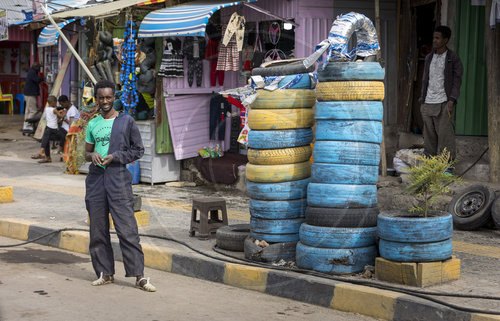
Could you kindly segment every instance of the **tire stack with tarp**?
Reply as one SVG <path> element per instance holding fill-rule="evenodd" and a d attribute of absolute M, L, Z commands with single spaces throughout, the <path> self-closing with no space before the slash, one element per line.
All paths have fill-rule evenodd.
<path fill-rule="evenodd" d="M 311 180 L 307 193 L 308 206 L 306 212 L 306 222 L 300 228 L 300 241 L 297 246 L 297 263 L 299 267 L 333 273 L 353 273 L 362 271 L 366 265 L 373 265 L 377 254 L 377 248 L 375 244 L 377 219 L 377 193 L 378 167 L 380 159 L 380 145 L 382 138 L 382 130 L 384 87 L 384 71 L 378 62 L 330 62 L 318 74 L 319 83 L 316 89 L 317 101 L 315 108 L 316 129 Z"/>
<path fill-rule="evenodd" d="M 248 114 L 248 124 L 251 130 L 248 135 L 248 156 L 249 162 L 246 167 L 247 189 L 250 200 L 250 223 L 251 237 L 245 241 L 245 256 L 250 259 L 263 261 L 294 260 L 299 228 L 304 221 L 305 211 L 307 203 L 306 193 L 311 171 L 310 159 L 312 151 L 310 145 L 313 140 L 313 107 L 316 101 L 314 89 L 315 83 L 308 74 L 284 76 L 278 84 L 278 89 L 271 91 L 264 89 L 257 89 L 258 96 L 251 105 Z M 267 242 L 270 246 L 263 249 L 255 245 L 255 240 Z"/>

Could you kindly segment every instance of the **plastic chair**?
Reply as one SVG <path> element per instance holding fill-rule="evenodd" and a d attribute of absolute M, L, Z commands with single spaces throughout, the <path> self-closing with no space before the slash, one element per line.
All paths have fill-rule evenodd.
<path fill-rule="evenodd" d="M 17 94 L 14 96 L 14 100 L 19 101 L 20 105 L 20 109 L 19 114 L 24 114 L 25 104 L 25 99 L 24 94 Z"/>
<path fill-rule="evenodd" d="M 9 114 L 12 115 L 13 115 L 13 95 L 11 94 L 3 94 L 1 87 L 0 85 L 0 102 L 6 102 L 10 103 L 9 108 Z"/>

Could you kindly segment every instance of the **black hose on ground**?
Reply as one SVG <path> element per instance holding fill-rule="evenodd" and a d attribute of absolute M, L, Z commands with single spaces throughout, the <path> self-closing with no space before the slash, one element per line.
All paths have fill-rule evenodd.
<path fill-rule="evenodd" d="M 259 262 L 255 262 L 230 255 L 221 251 L 214 245 L 213 249 L 215 252 L 231 258 L 231 260 L 215 256 L 195 248 L 185 242 L 176 239 L 171 237 L 161 236 L 149 234 L 139 234 L 140 236 L 170 241 L 180 244 L 188 248 L 197 253 L 212 259 L 224 262 L 248 265 L 250 266 L 263 267 L 276 270 L 299 273 L 358 285 L 362 285 L 376 288 L 398 292 L 425 299 L 459 311 L 474 313 L 478 313 L 500 315 L 500 311 L 490 311 L 464 307 L 450 303 L 429 296 L 431 295 L 438 296 L 492 300 L 500 300 L 500 297 L 491 296 L 473 295 L 435 292 L 416 290 L 380 284 L 367 281 L 355 280 L 314 271 L 297 268 L 288 268 Z M 89 229 L 75 228 L 63 228 L 45 234 L 31 240 L 15 244 L 7 245 L 0 245 L 0 248 L 7 248 L 19 246 L 35 242 L 45 237 L 65 231 L 80 231 L 89 232 Z M 111 232 L 111 234 L 116 234 L 116 232 Z"/>

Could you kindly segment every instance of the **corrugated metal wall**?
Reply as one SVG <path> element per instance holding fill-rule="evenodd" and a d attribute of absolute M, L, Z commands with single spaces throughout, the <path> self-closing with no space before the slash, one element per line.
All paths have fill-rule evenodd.
<path fill-rule="evenodd" d="M 458 0 L 456 5 L 455 44 L 455 48 L 462 61 L 464 68 L 464 73 L 462 79 L 461 94 L 458 100 L 456 111 L 456 135 L 467 135 L 482 136 L 488 134 L 488 121 L 487 116 L 488 112 L 487 99 L 486 66 L 485 43 L 485 6 L 471 6 L 469 0 Z"/>
<path fill-rule="evenodd" d="M 14 26 L 10 26 L 8 31 L 9 35 L 8 41 L 28 42 L 31 42 L 33 39 L 33 33 L 35 32 L 30 31 L 25 30 L 27 29 L 21 29 L 20 27 Z"/>

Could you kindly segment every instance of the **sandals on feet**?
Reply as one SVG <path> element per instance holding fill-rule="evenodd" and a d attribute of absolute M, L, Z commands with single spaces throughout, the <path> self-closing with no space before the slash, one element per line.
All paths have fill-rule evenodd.
<path fill-rule="evenodd" d="M 34 154 L 36 155 L 32 155 L 31 158 L 32 159 L 41 159 L 45 158 L 45 156 L 40 154 Z"/>
<path fill-rule="evenodd" d="M 96 280 L 92 282 L 91 283 L 92 286 L 99 286 L 109 284 L 114 282 L 114 277 L 111 275 L 106 276 L 106 278 L 104 278 L 103 274 L 101 271 L 100 277 Z"/>
<path fill-rule="evenodd" d="M 53 161 L 49 158 L 50 159 L 44 158 L 46 159 L 42 159 L 37 162 L 39 163 L 50 163 Z"/>
<path fill-rule="evenodd" d="M 150 278 L 142 278 L 137 281 L 136 282 L 136 287 L 147 292 L 155 292 L 157 288 L 150 283 Z M 147 282 L 144 282 L 145 281 Z"/>

